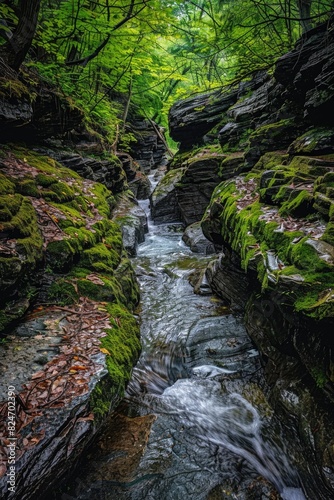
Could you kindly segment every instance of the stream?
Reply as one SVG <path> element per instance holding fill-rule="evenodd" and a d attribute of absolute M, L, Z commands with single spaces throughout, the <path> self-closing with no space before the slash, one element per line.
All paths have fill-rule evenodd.
<path fill-rule="evenodd" d="M 212 257 L 192 253 L 182 240 L 182 227 L 178 224 L 154 225 L 149 217 L 149 232 L 144 243 L 139 246 L 138 255 L 133 261 L 141 287 L 142 300 L 140 314 L 141 321 L 142 353 L 128 386 L 126 396 L 117 410 L 110 416 L 108 425 L 75 478 L 69 493 L 60 498 L 133 500 L 220 499 L 271 499 L 302 500 L 304 496 L 296 472 L 290 464 L 288 452 L 285 448 L 282 428 L 266 400 L 263 390 L 263 377 L 258 353 L 248 336 L 241 318 L 232 315 L 228 308 L 204 287 L 201 294 L 196 294 L 188 279 L 195 271 L 198 275 Z M 148 201 L 140 203 L 148 210 Z"/>

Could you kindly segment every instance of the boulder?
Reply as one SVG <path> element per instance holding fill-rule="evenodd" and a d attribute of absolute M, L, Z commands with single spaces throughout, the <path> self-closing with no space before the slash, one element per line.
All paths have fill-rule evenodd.
<path fill-rule="evenodd" d="M 312 127 L 306 132 L 295 139 L 290 145 L 287 152 L 292 155 L 311 155 L 318 156 L 334 154 L 334 128 L 322 127 Z M 329 168 L 332 165 L 328 164 Z"/>
<path fill-rule="evenodd" d="M 162 179 L 156 187 L 150 197 L 152 219 L 157 223 L 174 222 L 179 222 L 181 219 L 181 214 L 176 195 L 176 185 L 181 179 L 185 168 L 180 168 L 168 172 Z"/>
<path fill-rule="evenodd" d="M 20 127 L 27 124 L 32 120 L 33 112 L 31 103 L 27 100 L 9 99 L 5 99 L 0 97 L 0 129 L 2 136 L 8 136 L 9 134 L 8 130 L 13 128 Z"/>
<path fill-rule="evenodd" d="M 186 228 L 182 238 L 186 245 L 189 246 L 191 250 L 195 253 L 202 253 L 208 255 L 215 252 L 214 246 L 203 234 L 200 222 L 195 222 Z"/>
<path fill-rule="evenodd" d="M 220 181 L 219 171 L 221 162 L 225 155 L 215 153 L 213 154 L 204 152 L 203 155 L 197 154 L 184 163 L 184 169 L 183 173 L 175 187 L 177 203 L 180 210 L 182 221 L 187 225 L 197 222 L 201 219 L 210 200 L 213 191 Z"/>
<path fill-rule="evenodd" d="M 138 204 L 136 200 L 132 199 L 125 195 L 122 195 L 118 200 L 116 207 L 113 210 L 113 220 L 121 227 L 124 247 L 130 256 L 133 257 L 137 255 L 137 248 L 139 244 L 145 241 L 145 235 L 148 231 L 147 218 L 146 214 L 142 208 Z"/>
<path fill-rule="evenodd" d="M 151 193 L 151 184 L 149 179 L 146 175 L 141 172 L 137 172 L 134 179 L 129 182 L 129 188 L 137 200 L 143 200 L 148 199 Z"/>
<path fill-rule="evenodd" d="M 217 147 L 208 148 L 204 148 L 197 150 L 193 156 L 189 154 L 186 158 L 182 155 L 177 159 L 173 160 L 174 169 L 168 172 L 166 176 L 160 181 L 151 197 L 151 204 L 152 218 L 157 222 L 163 221 L 168 222 L 180 220 L 187 226 L 199 221 L 204 214 L 205 210 L 208 205 L 212 194 L 215 188 L 222 179 L 226 179 L 244 170 L 244 159 L 242 153 L 236 153 L 229 156 L 216 151 Z"/>

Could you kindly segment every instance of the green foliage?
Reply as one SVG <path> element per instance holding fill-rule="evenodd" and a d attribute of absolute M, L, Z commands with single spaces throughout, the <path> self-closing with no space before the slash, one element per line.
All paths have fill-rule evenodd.
<path fill-rule="evenodd" d="M 291 48 L 305 26 L 305 22 L 299 23 L 298 1 L 272 3 L 267 0 L 200 0 L 194 3 L 181 0 L 118 0 L 86 2 L 79 0 L 54 2 L 42 2 L 37 29 L 29 59 L 24 64 L 38 70 L 43 79 L 60 90 L 67 97 L 70 104 L 83 110 L 87 128 L 106 144 L 129 148 L 134 138 L 125 126 L 126 115 L 139 111 L 167 126 L 167 111 L 172 103 L 195 92 L 204 91 L 227 84 L 237 78 L 246 78 L 255 70 L 271 67 L 277 58 Z M 0 16 L 3 20 L 0 32 L 0 47 L 11 34 L 18 21 L 14 2 L 1 2 Z M 330 7 L 324 0 L 313 2 L 307 28 L 328 18 Z M 6 80 L 0 84 L 0 92 L 17 98 L 28 92 L 25 86 L 18 81 Z"/>

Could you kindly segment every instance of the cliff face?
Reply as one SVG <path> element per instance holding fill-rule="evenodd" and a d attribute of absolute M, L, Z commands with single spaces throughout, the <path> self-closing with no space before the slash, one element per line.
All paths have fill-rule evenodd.
<path fill-rule="evenodd" d="M 108 150 L 97 135 L 84 128 L 82 113 L 54 89 L 45 88 L 36 81 L 32 87 L 17 79 L 16 75 L 7 74 L 0 81 L 0 336 L 0 361 L 2 377 L 0 396 L 1 415 L 6 415 L 9 409 L 8 396 L 15 396 L 16 427 L 15 432 L 15 494 L 9 498 L 35 498 L 50 487 L 74 465 L 85 447 L 100 428 L 111 407 L 116 406 L 122 395 L 140 351 L 139 328 L 133 312 L 139 301 L 139 289 L 128 255 L 135 253 L 138 242 L 144 238 L 146 218 L 140 210 L 133 194 L 147 198 L 147 179 L 136 160 L 127 153 Z M 2 498 L 8 498 L 8 457 L 12 458 L 5 418 L 1 424 L 0 458 L 0 489 Z M 144 128 L 139 146 L 151 157 L 150 166 L 159 161 L 164 151 L 163 143 L 152 127 L 147 132 Z"/>
<path fill-rule="evenodd" d="M 171 136 L 181 142 L 181 151 L 169 166 L 170 171 L 152 195 L 153 213 L 158 219 L 162 199 L 168 197 L 174 218 L 178 216 L 187 224 L 202 219 L 203 234 L 215 245 L 220 255 L 208 266 L 207 277 L 213 290 L 244 314 L 248 330 L 260 350 L 266 370 L 271 398 L 278 412 L 297 429 L 302 438 L 309 461 L 316 470 L 319 483 L 319 499 L 333 496 L 334 444 L 333 419 L 334 401 L 334 366 L 332 333 L 334 324 L 334 194 L 333 190 L 334 174 L 334 39 L 332 23 L 310 30 L 299 42 L 294 50 L 277 61 L 274 77 L 258 73 L 252 80 L 218 92 L 190 98 L 173 106 L 170 112 Z M 305 469 L 301 473 L 307 486 L 309 472 Z M 212 144 L 214 136 L 219 139 L 220 147 Z M 206 209 L 204 204 L 209 194 L 212 198 Z M 193 172 L 192 183 L 186 182 Z M 200 161 L 202 169 L 195 167 Z"/>

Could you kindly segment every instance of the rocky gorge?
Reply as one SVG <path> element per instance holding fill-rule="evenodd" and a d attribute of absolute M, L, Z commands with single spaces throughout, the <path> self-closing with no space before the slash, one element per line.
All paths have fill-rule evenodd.
<path fill-rule="evenodd" d="M 298 441 L 298 452 L 292 453 L 306 498 L 329 500 L 334 495 L 334 435 L 333 426 L 334 384 L 333 333 L 334 291 L 333 189 L 334 175 L 334 44 L 332 21 L 307 32 L 291 52 L 279 59 L 272 74 L 260 71 L 248 79 L 209 93 L 196 95 L 175 103 L 169 112 L 170 134 L 181 145 L 177 155 L 167 163 L 162 131 L 153 122 L 135 114 L 128 124 L 137 141 L 128 153 L 108 147 L 83 126 L 81 113 L 53 89 L 38 85 L 32 89 L 13 75 L 11 85 L 0 89 L 0 278 L 1 290 L 0 307 L 2 390 L 0 399 L 2 415 L 10 408 L 6 400 L 16 387 L 16 499 L 38 498 L 72 469 L 121 399 L 141 350 L 137 312 L 139 288 L 131 262 L 148 230 L 146 215 L 137 200 L 150 198 L 152 220 L 157 224 L 183 223 L 186 228 L 183 238 L 193 252 L 206 254 L 206 271 L 198 270 L 190 277 L 196 295 L 203 296 L 211 289 L 238 318 L 223 314 L 217 321 L 200 319 L 203 328 L 192 326 L 186 346 L 212 370 L 218 342 L 227 322 L 229 352 L 236 348 L 234 336 L 251 351 L 245 328 L 258 349 L 266 380 L 262 389 L 278 417 L 286 424 L 288 448 Z M 7 463 L 12 449 L 6 431 L 2 429 L 0 490 L 7 496 Z M 251 472 L 243 498 L 279 498 L 269 486 L 254 486 Z M 171 363 L 171 373 L 186 394 L 196 392 L 184 369 Z M 161 165 L 168 170 L 151 194 L 147 173 Z M 145 420 L 145 432 L 133 431 L 143 449 L 155 416 L 135 418 Z M 214 432 L 223 414 L 214 388 L 208 398 L 217 410 L 211 423 Z M 212 482 L 206 498 L 230 498 L 230 494 Z M 161 470 L 147 474 L 151 455 L 142 455 L 141 474 L 161 478 Z M 214 460 L 217 477 L 223 457 L 205 452 L 197 445 L 205 460 Z M 142 267 L 140 271 L 148 288 L 158 275 Z M 250 388 L 259 365 L 254 361 L 245 377 Z M 224 459 L 237 477 L 243 465 L 228 457 Z M 166 398 L 178 405 L 176 388 L 167 387 Z M 233 398 L 237 381 L 225 382 Z M 173 278 L 175 269 L 167 266 L 162 274 Z M 180 312 L 189 327 L 193 316 Z M 161 496 L 165 487 L 163 481 L 154 494 Z M 124 484 L 120 481 L 114 486 L 118 495 Z M 168 442 L 170 429 L 168 421 L 164 431 Z M 194 378 L 203 369 L 194 365 Z M 113 438 L 113 420 L 108 431 Z M 207 391 L 204 381 L 200 396 Z"/>

